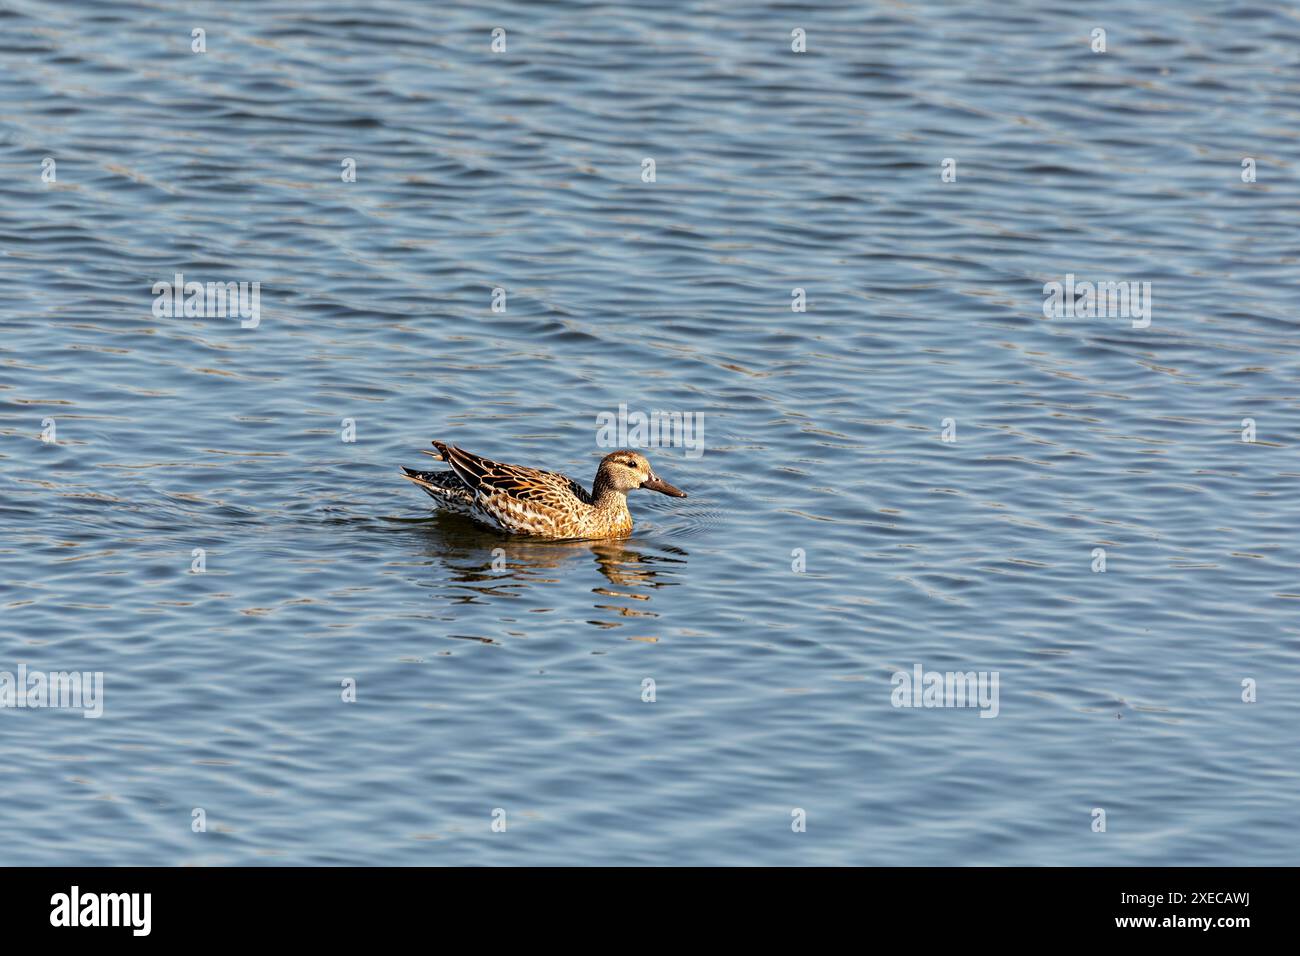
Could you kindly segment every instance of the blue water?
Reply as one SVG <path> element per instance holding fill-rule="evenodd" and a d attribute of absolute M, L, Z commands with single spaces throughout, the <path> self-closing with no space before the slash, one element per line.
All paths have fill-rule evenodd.
<path fill-rule="evenodd" d="M 835 3 L 445 4 L 14 2 L 0 19 L 0 670 L 103 672 L 103 717 L 62 709 L 0 709 L 0 864 L 1298 864 L 1300 656 L 1298 511 L 1300 14 L 1294 4 L 1140 2 Z M 610 543 L 516 541 L 443 515 L 397 473 L 434 439 L 590 481 L 600 455 L 595 418 L 620 406 L 703 415 L 704 449 L 645 448 L 657 471 L 691 497 L 633 494 L 634 536 Z M 917 666 L 1000 674 L 997 718 L 970 708 L 895 708 L 891 675 Z M 189 280 L 261 282 L 260 324 L 224 317 L 155 317 L 151 287 L 179 272 Z M 1043 317 L 1044 283 L 1077 280 L 1151 282 L 1151 326 L 1121 318 Z M 791 29 L 806 30 L 807 53 L 791 53 Z"/>

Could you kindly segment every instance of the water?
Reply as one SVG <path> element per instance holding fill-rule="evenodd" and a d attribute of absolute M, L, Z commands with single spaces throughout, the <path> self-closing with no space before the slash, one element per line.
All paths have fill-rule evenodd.
<path fill-rule="evenodd" d="M 882 4 L 497 4 L 491 12 L 408 3 L 40 4 L 19 0 L 0 10 L 0 670 L 103 671 L 103 717 L 56 709 L 0 711 L 2 864 L 1296 864 L 1300 642 L 1296 488 L 1299 16 L 1294 5 L 1133 3 Z M 691 496 L 633 495 L 634 536 L 605 543 L 515 541 L 430 512 L 425 496 L 397 475 L 435 436 L 489 456 L 592 479 L 597 416 L 620 406 L 702 413 L 706 450 L 648 449 L 657 471 Z M 1153 319 L 1043 318 L 1043 284 L 1065 278 L 1151 282 Z M 154 317 L 151 285 L 179 273 L 198 281 L 260 281 L 261 319 Z M 997 670 L 1000 712 L 892 707 L 893 673 Z M 807 30 L 808 53 L 790 53 L 792 28 Z M 493 26 L 507 29 L 506 53 L 489 51 Z M 1093 27 L 1107 28 L 1107 53 L 1089 49 Z M 207 53 L 190 52 L 193 27 L 206 28 Z M 1258 182 L 1242 183 L 1242 158 L 1257 160 Z"/>

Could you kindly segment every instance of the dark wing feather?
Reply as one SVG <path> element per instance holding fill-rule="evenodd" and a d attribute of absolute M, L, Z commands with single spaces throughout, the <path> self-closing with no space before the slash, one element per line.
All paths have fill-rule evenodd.
<path fill-rule="evenodd" d="M 532 502 L 547 507 L 564 510 L 571 496 L 586 504 L 592 504 L 592 498 L 584 488 L 575 481 L 562 474 L 492 461 L 446 443 L 434 441 L 442 457 L 469 488 L 485 495 L 503 494 L 516 500 Z"/>
<path fill-rule="evenodd" d="M 544 472 L 508 465 L 502 467 L 501 473 L 490 473 L 490 486 L 494 491 L 522 501 L 534 502 L 555 508 L 562 508 L 570 496 L 586 504 L 592 504 L 592 498 L 581 485 L 566 476 L 556 473 Z"/>
<path fill-rule="evenodd" d="M 433 443 L 442 454 L 442 458 L 450 464 L 454 472 L 473 490 L 478 490 L 485 476 L 495 463 L 451 445 L 435 441 Z"/>

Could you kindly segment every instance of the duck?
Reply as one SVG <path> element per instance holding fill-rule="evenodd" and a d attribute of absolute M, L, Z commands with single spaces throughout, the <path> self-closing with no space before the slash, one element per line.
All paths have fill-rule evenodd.
<path fill-rule="evenodd" d="M 401 475 L 423 489 L 446 511 L 467 514 L 477 522 L 506 533 L 556 539 L 602 539 L 624 537 L 632 532 L 633 520 L 627 505 L 627 492 L 638 489 L 652 490 L 671 497 L 685 498 L 688 494 L 658 477 L 645 456 L 633 450 L 622 449 L 606 455 L 599 463 L 590 493 L 575 480 L 559 473 L 494 461 L 444 442 L 433 440 L 434 451 L 422 452 L 450 465 L 450 470 L 426 471 L 403 467 Z"/>

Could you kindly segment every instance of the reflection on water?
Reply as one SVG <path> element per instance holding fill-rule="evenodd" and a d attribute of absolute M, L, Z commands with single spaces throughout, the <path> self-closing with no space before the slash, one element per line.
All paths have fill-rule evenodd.
<path fill-rule="evenodd" d="M 651 603 L 655 591 L 681 583 L 676 579 L 685 574 L 689 552 L 673 544 L 657 544 L 636 535 L 619 539 L 558 541 L 507 535 L 479 527 L 467 516 L 437 511 L 427 520 L 396 519 L 418 540 L 418 551 L 442 572 L 432 575 L 450 603 L 472 604 L 520 597 L 525 591 L 555 585 L 568 589 L 577 588 L 593 566 L 606 581 L 591 584 L 591 591 L 600 599 L 593 605 L 600 618 L 586 622 L 601 628 L 620 627 L 630 618 L 657 618 Z"/>

